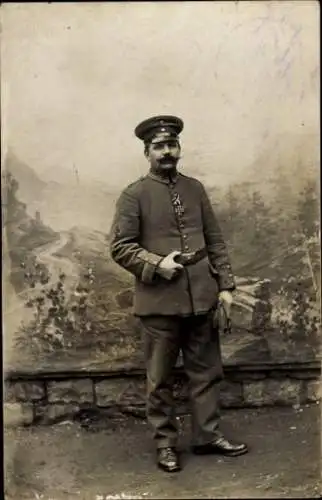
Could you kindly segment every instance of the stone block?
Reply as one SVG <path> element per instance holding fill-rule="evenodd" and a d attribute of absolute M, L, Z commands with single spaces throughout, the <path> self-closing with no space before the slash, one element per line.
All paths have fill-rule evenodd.
<path fill-rule="evenodd" d="M 242 406 L 243 402 L 243 391 L 242 384 L 238 382 L 234 382 L 223 380 L 220 386 L 220 403 L 223 408 L 238 407 Z"/>
<path fill-rule="evenodd" d="M 33 408 L 32 404 L 28 403 L 4 403 L 4 409 L 3 413 L 4 421 L 4 427 L 13 427 L 18 426 L 29 425 L 33 423 L 34 416 L 33 412 Z"/>
<path fill-rule="evenodd" d="M 16 382 L 7 382 L 5 385 L 5 399 L 9 402 L 29 402 L 41 400 L 45 398 L 45 386 L 44 382 L 40 381 L 18 381 Z"/>
<path fill-rule="evenodd" d="M 52 424 L 59 421 L 70 418 L 79 412 L 80 406 L 76 404 L 70 403 L 64 404 L 35 405 L 34 410 L 34 415 L 35 423 L 45 424 Z"/>
<path fill-rule="evenodd" d="M 3 394 L 4 402 L 13 403 L 17 402 L 17 398 L 15 392 L 15 383 L 10 381 L 5 381 L 4 386 Z"/>
<path fill-rule="evenodd" d="M 272 395 L 272 400 L 273 404 L 284 404 L 288 405 L 295 404 L 299 404 L 301 401 L 302 384 L 301 380 L 283 379 L 279 380 L 267 380 L 267 390 L 270 395 Z"/>
<path fill-rule="evenodd" d="M 280 404 L 284 405 L 299 404 L 301 401 L 302 381 L 298 380 L 284 379 L 268 379 L 263 381 L 245 382 L 243 385 L 244 402 L 246 405 L 257 406 Z"/>
<path fill-rule="evenodd" d="M 120 393 L 119 401 L 121 405 L 144 405 L 146 401 L 146 381 L 141 379 L 134 379 L 131 381 L 129 381 L 127 386 L 124 391 Z"/>
<path fill-rule="evenodd" d="M 260 406 L 266 403 L 265 398 L 264 383 L 263 381 L 254 381 L 252 382 L 245 382 L 243 385 L 243 395 L 245 405 Z"/>
<path fill-rule="evenodd" d="M 309 381 L 307 382 L 306 387 L 306 400 L 309 402 L 316 402 L 321 400 L 322 396 L 322 382 L 320 378 L 319 380 Z"/>
<path fill-rule="evenodd" d="M 48 382 L 47 387 L 47 392 L 48 402 L 53 403 L 94 403 L 94 397 L 93 384 L 91 379 L 87 378 L 87 379 L 72 380 L 56 381 L 52 381 Z"/>
<path fill-rule="evenodd" d="M 96 397 L 96 403 L 98 406 L 105 407 L 112 406 L 115 404 L 119 404 L 124 393 L 132 387 L 133 381 L 128 379 L 109 378 L 95 383 L 94 389 Z"/>

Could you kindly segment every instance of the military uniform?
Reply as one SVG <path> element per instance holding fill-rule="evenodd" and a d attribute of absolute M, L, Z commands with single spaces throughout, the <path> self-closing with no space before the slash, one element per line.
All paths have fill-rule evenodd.
<path fill-rule="evenodd" d="M 176 446 L 177 432 L 174 415 L 172 393 L 172 374 L 180 349 L 183 353 L 185 369 L 189 378 L 193 421 L 193 440 L 195 444 L 210 443 L 218 434 L 218 383 L 223 377 L 218 330 L 213 324 L 212 313 L 217 304 L 219 290 L 234 290 L 235 283 L 227 251 L 220 228 L 203 184 L 196 179 L 177 172 L 169 177 L 161 176 L 150 170 L 148 174 L 125 188 L 117 201 L 111 232 L 110 253 L 116 262 L 135 276 L 134 312 L 140 319 L 144 336 L 147 377 L 147 417 L 154 429 L 154 435 L 158 447 Z M 181 251 L 184 267 L 175 279 L 168 281 L 159 274 L 158 266 L 162 259 L 174 250 Z M 159 117 L 145 126 L 151 134 L 170 121 L 170 135 L 175 127 L 169 117 Z M 141 138 L 146 137 L 146 131 L 136 134 Z M 176 122 L 175 134 L 182 124 Z"/>

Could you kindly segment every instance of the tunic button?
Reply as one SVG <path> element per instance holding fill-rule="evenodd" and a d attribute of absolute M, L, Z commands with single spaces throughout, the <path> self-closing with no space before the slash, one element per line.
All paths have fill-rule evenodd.
<path fill-rule="evenodd" d="M 189 246 L 187 245 L 185 245 L 184 248 L 185 250 L 189 250 Z"/>
<path fill-rule="evenodd" d="M 185 233 L 183 236 L 184 239 L 187 239 L 187 235 Z"/>

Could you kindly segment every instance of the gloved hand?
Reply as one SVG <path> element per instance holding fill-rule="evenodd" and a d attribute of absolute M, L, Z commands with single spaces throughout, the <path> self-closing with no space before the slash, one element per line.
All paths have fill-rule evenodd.
<path fill-rule="evenodd" d="M 180 264 L 174 260 L 177 256 L 181 254 L 181 253 L 182 252 L 175 250 L 162 259 L 162 260 L 159 264 L 157 270 L 158 274 L 168 280 L 171 280 L 177 276 L 183 268 L 183 265 Z"/>
<path fill-rule="evenodd" d="M 219 293 L 218 300 L 219 302 L 223 307 L 225 311 L 227 319 L 228 318 L 230 318 L 231 306 L 233 301 L 233 297 L 232 292 L 228 291 L 229 290 L 224 290 Z"/>

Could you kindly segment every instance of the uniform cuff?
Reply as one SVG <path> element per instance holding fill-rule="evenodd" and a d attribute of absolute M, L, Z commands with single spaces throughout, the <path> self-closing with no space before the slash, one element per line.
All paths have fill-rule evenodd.
<path fill-rule="evenodd" d="M 144 264 L 143 269 L 141 275 L 141 281 L 146 284 L 152 284 L 154 280 L 156 270 L 159 264 L 163 259 L 164 258 L 160 256 L 149 252 L 145 251 L 140 252 L 139 257 L 142 260 L 144 260 Z"/>
<path fill-rule="evenodd" d="M 219 275 L 218 280 L 219 287 L 219 291 L 225 291 L 223 290 L 234 291 L 236 288 L 236 284 L 233 275 L 229 273 L 230 274 L 224 275 Z"/>

